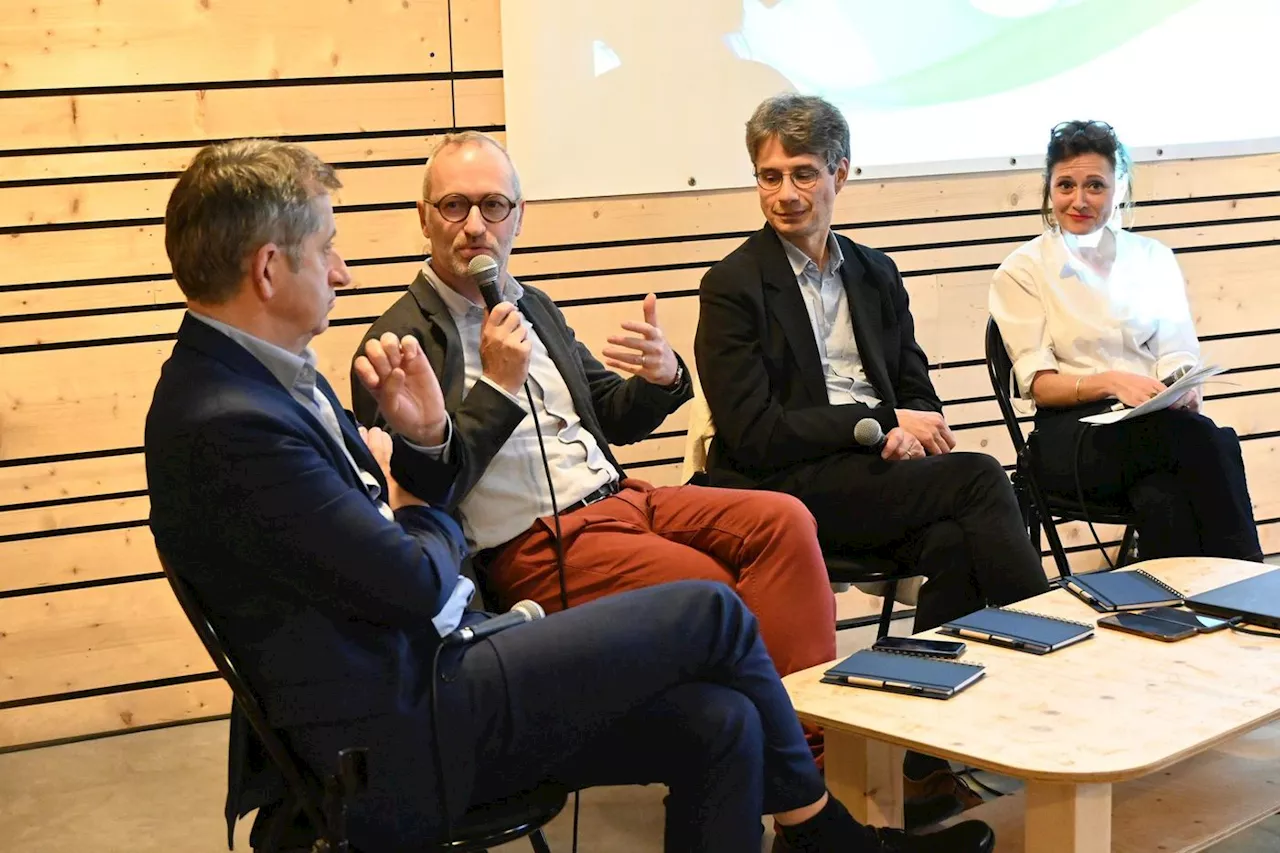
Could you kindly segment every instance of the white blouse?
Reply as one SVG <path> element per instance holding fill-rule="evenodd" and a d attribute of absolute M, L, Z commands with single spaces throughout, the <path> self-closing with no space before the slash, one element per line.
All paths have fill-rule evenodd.
<path fill-rule="evenodd" d="M 1030 385 L 1037 371 L 1055 370 L 1068 375 L 1087 375 L 1115 369 L 1162 379 L 1180 367 L 1199 362 L 1199 345 L 1187 298 L 1185 282 L 1172 251 L 1158 241 L 1119 229 L 1107 228 L 1082 238 L 1049 230 L 1014 251 L 995 273 L 989 295 L 989 310 L 998 325 L 1014 367 L 1014 374 L 1023 400 L 1031 401 Z"/>

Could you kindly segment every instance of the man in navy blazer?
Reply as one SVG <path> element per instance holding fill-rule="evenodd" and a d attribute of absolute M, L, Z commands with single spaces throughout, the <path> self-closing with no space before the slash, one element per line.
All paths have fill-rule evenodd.
<path fill-rule="evenodd" d="M 177 182 L 166 211 L 166 248 L 189 309 L 155 391 L 146 429 L 146 457 L 155 541 L 162 558 L 190 587 L 292 749 L 315 774 L 332 773 L 339 748 L 367 746 L 370 789 L 352 804 L 348 827 L 354 847 L 366 852 L 425 849 L 440 838 L 445 804 L 451 817 L 549 781 L 571 788 L 656 781 L 669 785 L 666 850 L 741 851 L 760 847 L 760 813 L 775 813 L 785 839 L 798 851 L 987 851 L 991 831 L 974 822 L 922 840 L 860 826 L 827 792 L 751 615 L 727 586 L 690 581 L 622 594 L 465 645 L 443 645 L 442 637 L 486 617 L 465 609 L 474 589 L 458 569 L 465 548 L 457 525 L 422 499 L 449 500 L 419 481 L 410 495 L 390 475 L 394 457 L 440 443 L 446 411 L 434 373 L 416 340 L 389 334 L 370 344 L 356 371 L 398 437 L 374 429 L 360 434 L 315 366 L 310 340 L 325 330 L 337 292 L 351 277 L 333 246 L 336 230 L 330 191 L 340 186 L 333 170 L 300 146 L 249 139 L 203 148 Z M 232 820 L 254 806 L 271 806 L 279 784 L 238 760 L 247 745 L 234 741 L 228 810 Z M 432 660 L 439 652 L 438 721 L 431 710 Z M 437 759 L 446 781 L 444 791 L 435 783 Z"/>

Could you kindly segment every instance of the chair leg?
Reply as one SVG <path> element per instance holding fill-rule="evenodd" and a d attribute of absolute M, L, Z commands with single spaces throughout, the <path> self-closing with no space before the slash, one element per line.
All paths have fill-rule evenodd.
<path fill-rule="evenodd" d="M 1119 548 L 1115 564 L 1117 568 L 1130 564 L 1129 558 L 1133 547 L 1133 542 L 1135 534 L 1135 529 L 1133 525 L 1128 525 L 1125 529 Z"/>
<path fill-rule="evenodd" d="M 542 830 L 538 829 L 528 836 L 532 847 L 535 853 L 551 853 L 551 849 Z"/>
<path fill-rule="evenodd" d="M 887 581 L 887 587 L 883 602 L 881 614 L 878 626 L 877 639 L 882 638 L 888 635 L 892 619 L 892 613 L 896 598 L 896 593 L 898 586 L 898 580 Z"/>

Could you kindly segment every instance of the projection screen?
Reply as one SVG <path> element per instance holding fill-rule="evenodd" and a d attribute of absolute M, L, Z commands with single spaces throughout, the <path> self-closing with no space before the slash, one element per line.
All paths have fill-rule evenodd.
<path fill-rule="evenodd" d="M 851 125 L 853 177 L 872 178 L 1033 167 L 1039 164 L 1050 127 L 1069 118 L 1103 119 L 1113 124 L 1139 159 L 1210 156 L 1280 150 L 1276 35 L 1280 32 L 1280 3 L 1275 0 L 638 0 L 502 0 L 505 105 L 508 142 L 530 199 L 559 198 L 750 186 L 753 174 L 743 143 L 743 125 L 760 99 L 783 90 L 819 94 L 839 105 Z"/>

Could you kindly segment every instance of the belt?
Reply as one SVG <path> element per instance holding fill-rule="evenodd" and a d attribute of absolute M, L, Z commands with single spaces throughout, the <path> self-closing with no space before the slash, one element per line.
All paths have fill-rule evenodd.
<path fill-rule="evenodd" d="M 610 481 L 578 501 L 560 510 L 560 514 L 564 515 L 586 507 L 616 494 L 622 489 L 618 481 Z"/>

